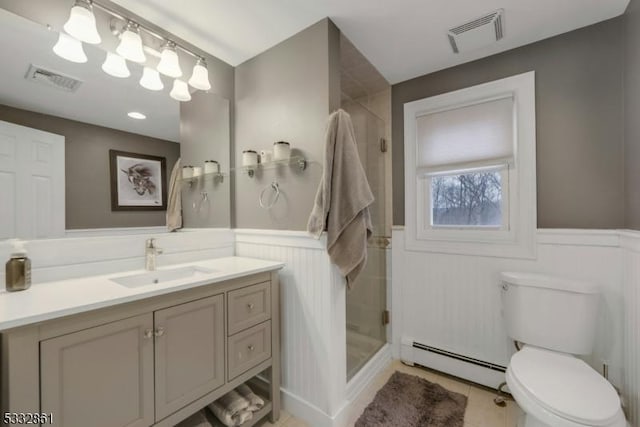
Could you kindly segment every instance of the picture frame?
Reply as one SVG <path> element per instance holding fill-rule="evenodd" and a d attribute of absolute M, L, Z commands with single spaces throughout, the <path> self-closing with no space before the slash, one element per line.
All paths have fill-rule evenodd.
<path fill-rule="evenodd" d="M 162 157 L 114 150 L 109 150 L 111 198 L 111 211 L 162 211 L 167 209 L 166 157 Z"/>

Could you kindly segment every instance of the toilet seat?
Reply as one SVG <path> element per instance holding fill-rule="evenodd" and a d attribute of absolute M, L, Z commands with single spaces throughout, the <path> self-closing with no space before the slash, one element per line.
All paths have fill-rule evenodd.
<path fill-rule="evenodd" d="M 577 426 L 611 426 L 624 425 L 624 420 L 618 395 L 612 385 L 583 361 L 570 355 L 530 346 L 526 346 L 512 357 L 507 374 L 507 380 L 510 389 L 518 401 L 523 400 L 523 406 L 528 406 L 533 415 L 552 425 L 572 427 Z M 622 416 L 622 424 L 618 423 Z"/>

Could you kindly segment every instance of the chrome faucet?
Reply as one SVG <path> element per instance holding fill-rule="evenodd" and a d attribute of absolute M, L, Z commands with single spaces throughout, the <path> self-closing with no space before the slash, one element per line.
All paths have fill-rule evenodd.
<path fill-rule="evenodd" d="M 145 269 L 148 271 L 156 271 L 156 257 L 158 254 L 162 254 L 163 250 L 157 247 L 155 243 L 155 238 L 150 238 L 146 240 L 145 249 Z"/>

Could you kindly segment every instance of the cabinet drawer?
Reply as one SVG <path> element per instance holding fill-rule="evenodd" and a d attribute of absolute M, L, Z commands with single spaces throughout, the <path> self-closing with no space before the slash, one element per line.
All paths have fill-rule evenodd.
<path fill-rule="evenodd" d="M 232 335 L 238 332 L 263 322 L 271 318 L 271 304 L 270 281 L 228 292 L 228 335 Z"/>
<path fill-rule="evenodd" d="M 228 379 L 231 380 L 255 366 L 271 357 L 271 320 L 263 323 L 230 337 L 228 341 Z"/>

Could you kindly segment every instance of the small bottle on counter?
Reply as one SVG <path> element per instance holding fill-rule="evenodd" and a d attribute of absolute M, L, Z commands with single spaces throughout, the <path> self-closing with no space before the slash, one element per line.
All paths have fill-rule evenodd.
<path fill-rule="evenodd" d="M 11 242 L 12 244 L 12 250 L 11 257 L 6 264 L 5 274 L 6 280 L 6 290 L 9 292 L 19 291 L 28 289 L 31 285 L 31 261 L 27 256 L 27 252 L 24 246 L 24 242 L 14 238 Z"/>

